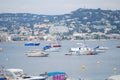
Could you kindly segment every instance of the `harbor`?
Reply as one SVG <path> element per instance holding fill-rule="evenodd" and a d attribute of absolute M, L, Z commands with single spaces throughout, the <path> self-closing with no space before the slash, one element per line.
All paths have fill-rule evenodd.
<path fill-rule="evenodd" d="M 120 74 L 120 70 L 119 66 L 120 66 L 119 60 L 120 54 L 119 55 L 120 49 L 115 47 L 120 44 L 120 41 L 118 40 L 101 40 L 101 43 L 105 45 L 107 47 L 109 47 L 109 51 L 108 49 L 105 53 L 101 53 L 94 55 L 65 55 L 69 50 L 72 47 L 79 47 L 79 44 L 76 43 L 81 43 L 84 41 L 80 40 L 70 41 L 64 40 L 66 41 L 60 41 L 60 43 L 62 46 L 59 51 L 55 52 L 51 52 L 47 51 L 46 53 L 50 54 L 46 57 L 29 57 L 24 54 L 26 52 L 34 49 L 38 49 L 42 50 L 43 46 L 45 46 L 47 42 L 48 41 L 42 41 L 40 42 L 40 46 L 26 47 L 24 44 L 26 42 L 6 42 L 0 43 L 0 47 L 2 47 L 2 52 L 0 52 L 0 65 L 4 66 L 6 68 L 18 68 L 22 69 L 27 73 L 33 75 L 40 75 L 41 73 L 50 72 L 55 72 L 53 71 L 62 72 L 66 72 L 69 77 L 73 80 L 104 80 L 111 76 Z M 97 46 L 98 42 L 98 40 L 86 40 L 86 44 L 90 47 L 92 48 Z"/>

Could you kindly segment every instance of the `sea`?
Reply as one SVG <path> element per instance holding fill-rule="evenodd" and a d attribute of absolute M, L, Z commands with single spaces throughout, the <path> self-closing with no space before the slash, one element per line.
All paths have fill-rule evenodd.
<path fill-rule="evenodd" d="M 77 56 L 75 55 L 69 56 L 71 55 L 66 55 L 64 54 L 68 53 L 70 48 L 73 47 L 77 47 L 81 46 L 77 43 L 83 43 L 83 41 L 81 40 L 73 40 L 67 41 L 69 40 L 63 40 L 65 41 L 60 41 L 60 43 L 62 46 L 59 52 L 46 52 L 50 54 L 49 55 L 48 57 L 27 57 L 25 54 L 26 52 L 31 50 L 38 49 L 42 50 L 43 46 L 47 45 L 45 44 L 52 42 L 50 41 L 40 41 L 40 46 L 25 46 L 23 45 L 27 42 L 2 42 L 0 43 L 0 47 L 4 49 L 2 50 L 4 51 L 0 52 L 0 65 L 7 69 L 10 68 L 19 68 L 24 70 L 24 72 L 30 75 L 39 75 L 46 72 L 53 72 L 55 71 L 66 72 L 67 75 L 73 80 L 104 80 L 109 77 L 113 75 L 120 75 L 120 48 L 116 48 L 116 46 L 120 45 L 120 40 L 104 40 L 98 41 L 100 40 L 87 40 L 85 41 L 86 45 L 92 48 L 96 47 L 98 44 L 101 45 L 105 46 L 109 48 L 105 53 L 101 53 L 94 55 L 81 55 Z"/>

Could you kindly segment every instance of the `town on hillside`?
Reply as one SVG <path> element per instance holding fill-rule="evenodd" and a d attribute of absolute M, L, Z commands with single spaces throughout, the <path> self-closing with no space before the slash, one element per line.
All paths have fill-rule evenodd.
<path fill-rule="evenodd" d="M 88 39 L 86 40 L 93 39 L 120 39 L 120 10 L 103 10 L 99 8 L 97 9 L 92 9 L 80 8 L 76 10 L 71 12 L 71 13 L 59 15 L 43 15 L 27 13 L 0 13 L 0 42 L 15 41 L 32 41 L 49 40 L 75 40 Z"/>

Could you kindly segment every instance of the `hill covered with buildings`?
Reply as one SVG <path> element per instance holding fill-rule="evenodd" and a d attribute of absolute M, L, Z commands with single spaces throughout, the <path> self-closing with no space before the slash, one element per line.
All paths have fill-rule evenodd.
<path fill-rule="evenodd" d="M 103 10 L 99 8 L 97 9 L 90 9 L 80 8 L 76 10 L 71 12 L 71 13 L 60 15 L 42 15 L 38 14 L 22 13 L 1 13 L 0 16 L 0 41 L 5 41 L 12 40 L 16 41 L 35 40 L 46 40 L 53 39 L 66 40 L 64 39 L 70 40 L 83 39 L 83 37 L 87 39 L 99 39 L 100 37 L 103 39 L 120 39 L 120 10 Z"/>

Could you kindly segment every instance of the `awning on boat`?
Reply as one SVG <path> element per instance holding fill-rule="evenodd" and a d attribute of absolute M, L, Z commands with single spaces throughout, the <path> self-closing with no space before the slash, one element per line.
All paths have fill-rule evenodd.
<path fill-rule="evenodd" d="M 64 72 L 48 72 L 47 74 L 47 72 L 44 74 L 40 74 L 40 76 L 46 76 L 44 75 L 49 76 L 62 75 L 66 75 L 66 73 Z"/>
<path fill-rule="evenodd" d="M 50 72 L 45 75 L 50 76 L 52 76 L 64 74 L 65 75 L 67 73 L 63 72 Z"/>

